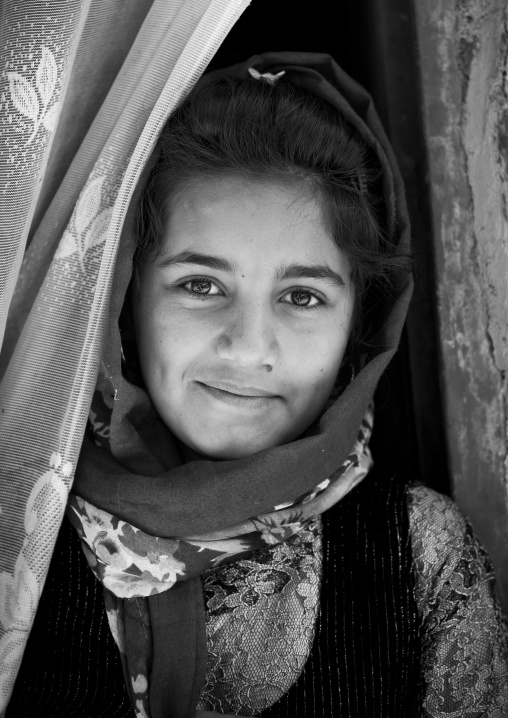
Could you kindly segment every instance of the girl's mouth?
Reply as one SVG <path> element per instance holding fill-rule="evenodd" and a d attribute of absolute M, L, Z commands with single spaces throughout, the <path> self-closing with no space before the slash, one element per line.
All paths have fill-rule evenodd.
<path fill-rule="evenodd" d="M 280 399 L 280 397 L 260 389 L 253 387 L 242 387 L 221 382 L 214 382 L 214 385 L 197 381 L 194 383 L 209 396 L 222 402 L 233 406 L 254 409 L 265 408 L 272 405 L 274 401 Z"/>

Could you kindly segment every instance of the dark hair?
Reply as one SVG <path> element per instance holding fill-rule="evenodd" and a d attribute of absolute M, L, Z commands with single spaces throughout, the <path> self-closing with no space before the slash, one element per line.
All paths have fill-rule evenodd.
<path fill-rule="evenodd" d="M 408 258 L 399 254 L 387 235 L 381 184 L 381 168 L 376 155 L 359 133 L 334 107 L 284 78 L 272 85 L 263 80 L 226 77 L 200 83 L 169 119 L 158 141 L 159 158 L 148 177 L 140 199 L 138 218 L 138 248 L 135 261 L 143 261 L 143 256 L 160 250 L 173 198 L 198 177 L 240 176 L 284 183 L 303 182 L 309 192 L 319 193 L 330 229 L 339 249 L 348 257 L 352 268 L 351 277 L 356 297 L 351 346 L 371 346 L 376 342 L 371 328 L 377 323 L 367 320 L 367 295 L 377 296 L 373 303 L 378 304 L 391 290 L 393 276 L 409 268 Z"/>

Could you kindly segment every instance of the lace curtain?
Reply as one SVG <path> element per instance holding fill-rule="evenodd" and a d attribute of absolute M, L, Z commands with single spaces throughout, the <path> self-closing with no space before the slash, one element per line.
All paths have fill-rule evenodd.
<path fill-rule="evenodd" d="M 203 72 L 230 28 L 248 4 L 248 0 L 53 0 L 4 0 L 0 9 L 0 213 L 0 339 L 4 339 L 0 361 L 2 376 L 0 387 L 0 716 L 6 707 L 37 606 L 72 480 L 98 369 L 109 294 L 122 224 L 134 188 L 165 119 Z"/>

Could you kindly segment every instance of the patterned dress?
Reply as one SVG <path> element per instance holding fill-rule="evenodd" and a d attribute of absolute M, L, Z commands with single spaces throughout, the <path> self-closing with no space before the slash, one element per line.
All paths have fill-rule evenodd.
<path fill-rule="evenodd" d="M 413 559 L 414 584 L 422 644 L 419 689 L 423 718 L 502 718 L 508 715 L 508 631 L 494 591 L 494 573 L 489 559 L 468 522 L 450 499 L 424 486 L 412 485 L 406 491 Z M 314 636 L 319 599 L 322 562 L 322 521 L 310 521 L 306 530 L 285 544 L 260 552 L 249 560 L 209 571 L 204 581 L 207 610 L 209 651 L 208 680 L 200 707 L 221 712 L 237 712 L 241 715 L 259 715 L 250 707 L 257 702 L 259 686 L 264 686 L 260 704 L 266 699 L 267 686 L 275 696 L 287 689 L 288 672 L 295 681 L 307 660 L 309 638 Z M 265 636 L 271 636 L 269 661 L 265 659 L 267 643 L 260 635 L 260 623 Z M 276 641 L 281 615 L 289 629 Z M 299 606 L 295 606 L 294 594 L 299 598 Z M 308 648 L 303 656 L 301 646 Z M 276 715 L 287 715 L 279 710 Z"/>
<path fill-rule="evenodd" d="M 333 615 L 331 608 L 323 609 L 323 574 L 332 568 L 333 557 L 328 554 L 329 511 L 321 518 L 308 521 L 303 531 L 284 543 L 260 550 L 249 558 L 211 570 L 203 577 L 209 653 L 207 679 L 199 708 L 248 716 L 261 715 L 294 718 L 324 718 L 318 710 L 308 685 L 322 686 L 322 668 L 308 659 L 316 634 L 333 624 L 322 624 L 326 613 Z M 507 629 L 494 592 L 494 574 L 489 560 L 462 514 L 451 500 L 424 486 L 411 485 L 405 492 L 412 553 L 414 594 L 421 640 L 417 699 L 421 718 L 502 718 L 508 715 L 508 666 Z M 89 569 L 76 534 L 66 522 L 61 530 L 45 589 L 6 717 L 51 716 L 77 716 L 99 718 L 126 718 L 134 715 L 123 681 L 120 658 L 107 624 L 102 598 L 102 588 Z M 296 681 L 302 685 L 290 706 L 286 700 L 288 686 Z M 330 635 L 330 654 L 340 651 L 340 635 Z M 332 711 L 333 716 L 349 715 L 348 711 Z M 275 704 L 263 712 L 265 704 Z M 333 705 L 333 695 L 326 699 Z"/>

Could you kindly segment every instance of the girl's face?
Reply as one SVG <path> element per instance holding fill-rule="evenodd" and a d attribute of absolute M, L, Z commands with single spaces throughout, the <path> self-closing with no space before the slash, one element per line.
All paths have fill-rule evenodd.
<path fill-rule="evenodd" d="M 236 459 L 295 439 L 319 416 L 333 387 L 349 338 L 354 302 L 348 260 L 340 253 L 326 228 L 319 201 L 308 197 L 301 186 L 286 187 L 242 179 L 198 180 L 175 201 L 160 256 L 139 268 L 134 303 L 134 320 L 142 373 L 151 398 L 164 423 L 188 447 L 211 458 Z"/>

